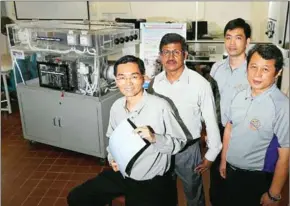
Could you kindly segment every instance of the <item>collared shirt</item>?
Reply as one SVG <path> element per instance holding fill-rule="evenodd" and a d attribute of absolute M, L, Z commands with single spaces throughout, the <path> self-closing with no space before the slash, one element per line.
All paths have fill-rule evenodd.
<path fill-rule="evenodd" d="M 155 133 L 156 142 L 151 144 L 141 155 L 135 163 L 134 167 L 132 169 L 130 177 L 136 180 L 144 180 L 151 179 L 157 175 L 161 176 L 167 172 L 170 167 L 171 160 L 171 156 L 181 150 L 186 145 L 186 137 L 177 120 L 176 119 L 172 109 L 168 103 L 163 99 L 150 94 L 144 91 L 142 99 L 134 108 L 130 113 L 126 108 L 126 98 L 122 97 L 114 102 L 111 108 L 110 117 L 107 134 L 109 138 L 114 130 L 122 120 L 129 118 L 137 127 L 146 126 L 151 126 Z M 107 146 L 108 156 L 108 160 L 111 161 L 112 157 Z"/>
<path fill-rule="evenodd" d="M 222 147 L 220 135 L 217 120 L 214 99 L 211 87 L 208 81 L 196 72 L 185 67 L 185 68 L 179 79 L 172 83 L 169 82 L 164 71 L 157 75 L 154 80 L 153 89 L 155 94 L 164 98 L 168 101 L 174 110 L 178 117 L 181 125 L 189 140 L 195 139 L 200 137 L 202 126 L 202 121 L 205 121 L 207 133 L 207 144 L 209 149 L 205 155 L 206 159 L 213 161 L 219 153 Z"/>
<path fill-rule="evenodd" d="M 245 62 L 238 68 L 232 69 L 230 66 L 229 61 L 229 57 L 227 58 L 214 64 L 212 67 L 210 74 L 216 81 L 218 85 L 220 96 L 220 100 L 221 120 L 224 127 L 227 122 L 227 117 L 226 119 L 225 113 L 227 109 L 230 105 L 231 104 L 231 100 L 236 92 L 242 90 L 248 86 L 249 84 L 247 78 L 247 63 L 245 59 Z"/>
<path fill-rule="evenodd" d="M 256 170 L 261 171 L 274 172 L 275 167 L 278 157 L 278 147 L 285 147 L 289 148 L 289 100 L 274 84 L 271 88 L 259 95 L 254 97 L 251 96 L 251 88 L 249 87 L 236 94 L 227 113 L 228 119 L 232 124 L 232 131 L 230 139 L 229 146 L 227 153 L 227 161 L 231 164 L 237 167 L 248 170 Z"/>

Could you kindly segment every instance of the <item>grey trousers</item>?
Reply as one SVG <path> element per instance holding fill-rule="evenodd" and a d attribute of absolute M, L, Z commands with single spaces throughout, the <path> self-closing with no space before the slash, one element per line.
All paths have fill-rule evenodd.
<path fill-rule="evenodd" d="M 196 141 L 195 143 L 189 146 L 186 146 L 184 150 L 183 150 L 179 153 L 175 155 L 175 172 L 177 175 L 182 181 L 183 186 L 187 201 L 187 206 L 205 206 L 204 190 L 203 189 L 202 175 L 197 174 L 194 170 L 195 167 L 202 161 L 200 147 L 200 141 Z"/>

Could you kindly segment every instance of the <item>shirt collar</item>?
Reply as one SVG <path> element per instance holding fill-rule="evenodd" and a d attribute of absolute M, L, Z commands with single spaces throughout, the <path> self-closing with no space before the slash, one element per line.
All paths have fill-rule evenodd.
<path fill-rule="evenodd" d="M 226 66 L 226 68 L 233 71 L 244 71 L 246 74 L 247 70 L 247 60 L 245 59 L 243 63 L 237 68 L 236 68 L 233 70 L 232 69 L 230 65 L 229 57 L 227 57 L 225 62 Z"/>
<path fill-rule="evenodd" d="M 246 94 L 246 98 L 249 99 L 247 98 L 254 100 L 256 100 L 260 102 L 263 98 L 263 97 L 267 96 L 273 92 L 275 90 L 276 90 L 277 87 L 275 83 L 272 86 L 262 93 L 254 97 L 252 97 L 252 93 L 250 85 L 247 89 Z"/>
<path fill-rule="evenodd" d="M 174 82 L 188 82 L 189 77 L 188 70 L 189 70 L 187 66 L 184 65 L 184 69 L 180 77 Z M 168 81 L 168 80 L 166 76 L 166 71 L 162 72 L 161 76 L 160 81 Z"/>
<path fill-rule="evenodd" d="M 160 74 L 161 76 L 159 80 L 160 81 L 165 81 L 166 79 L 166 72 L 164 71 Z"/>
<path fill-rule="evenodd" d="M 122 105 L 125 111 L 129 113 L 137 113 L 139 114 L 145 105 L 146 102 L 148 97 L 148 93 L 144 90 L 143 89 L 143 94 L 141 99 L 135 106 L 131 112 L 129 112 L 126 106 L 126 98 L 125 96 L 122 102 Z"/>

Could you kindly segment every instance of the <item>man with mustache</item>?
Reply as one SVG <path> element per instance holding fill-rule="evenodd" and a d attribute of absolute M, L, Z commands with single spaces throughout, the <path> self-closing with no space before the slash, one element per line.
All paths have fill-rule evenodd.
<path fill-rule="evenodd" d="M 211 164 L 220 152 L 222 146 L 216 116 L 216 111 L 213 94 L 209 82 L 196 72 L 187 68 L 184 63 L 188 55 L 186 41 L 181 35 L 174 33 L 168 33 L 162 37 L 159 48 L 160 52 L 160 57 L 164 71 L 157 75 L 152 81 L 151 85 L 152 89 L 155 94 L 164 98 L 170 103 L 180 119 L 180 123 L 187 136 L 187 143 L 184 149 L 175 155 L 175 172 L 182 181 L 187 201 L 187 206 L 204 206 L 205 204 L 203 187 L 201 174 L 210 168 Z M 208 150 L 204 158 L 201 157 L 200 144 L 200 140 L 202 125 L 202 119 L 205 121 L 207 133 L 207 142 Z"/>
<path fill-rule="evenodd" d="M 219 126 L 221 137 L 223 137 L 224 129 L 227 122 L 225 112 L 229 106 L 232 98 L 235 92 L 243 89 L 248 85 L 246 65 L 247 65 L 246 56 L 246 49 L 250 42 L 251 33 L 251 29 L 249 24 L 244 21 L 246 20 L 239 18 L 231 20 L 227 23 L 224 29 L 225 47 L 228 54 L 227 58 L 219 62 L 215 63 L 211 69 L 210 74 L 217 83 L 218 85 L 218 90 L 220 94 L 220 105 L 221 123 Z M 224 182 L 219 173 L 219 166 L 221 157 L 218 155 L 211 168 L 210 175 L 210 201 L 213 206 L 224 206 Z"/>

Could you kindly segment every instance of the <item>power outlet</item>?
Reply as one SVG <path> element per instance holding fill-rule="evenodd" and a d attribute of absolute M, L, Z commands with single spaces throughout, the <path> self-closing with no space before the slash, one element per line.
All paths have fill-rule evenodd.
<path fill-rule="evenodd" d="M 216 46 L 208 46 L 208 50 L 210 54 L 215 54 L 216 52 Z"/>

